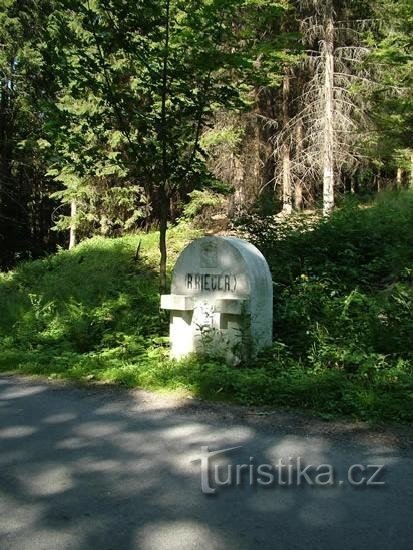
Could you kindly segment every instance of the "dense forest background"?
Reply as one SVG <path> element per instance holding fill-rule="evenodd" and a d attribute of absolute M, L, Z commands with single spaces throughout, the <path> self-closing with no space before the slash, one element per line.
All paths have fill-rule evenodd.
<path fill-rule="evenodd" d="M 35 258 L 95 234 L 117 236 L 141 228 L 160 227 L 161 283 L 166 261 L 165 231 L 168 223 L 181 217 L 191 198 L 195 209 L 210 205 L 208 220 L 219 225 L 247 213 L 288 216 L 295 210 L 322 208 L 327 215 L 345 193 L 370 194 L 388 188 L 413 185 L 412 104 L 412 62 L 413 18 L 410 0 L 319 1 L 225 0 L 0 0 L 0 268 L 8 269 L 22 259 Z"/>

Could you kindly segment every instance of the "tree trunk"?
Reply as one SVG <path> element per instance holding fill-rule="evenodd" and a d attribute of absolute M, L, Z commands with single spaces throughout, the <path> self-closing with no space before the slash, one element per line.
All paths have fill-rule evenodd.
<path fill-rule="evenodd" d="M 381 190 L 381 169 L 379 168 L 377 172 L 376 178 L 377 184 L 377 192 L 380 192 Z"/>
<path fill-rule="evenodd" d="M 410 188 L 413 188 L 413 150 L 411 150 L 410 157 L 410 179 L 409 184 Z"/>
<path fill-rule="evenodd" d="M 165 24 L 164 47 L 162 79 L 161 117 L 161 134 L 162 160 L 162 182 L 159 188 L 159 225 L 160 229 L 159 246 L 160 253 L 159 278 L 160 294 L 165 293 L 166 289 L 167 248 L 166 244 L 166 240 L 168 213 L 168 200 L 167 187 L 168 183 L 167 142 L 168 137 L 167 126 L 166 103 L 168 92 L 168 67 L 170 40 L 170 0 L 165 0 Z"/>
<path fill-rule="evenodd" d="M 294 205 L 296 210 L 301 211 L 303 208 L 303 187 L 301 179 L 297 179 L 295 183 L 294 188 Z M 296 154 L 299 159 L 302 150 L 303 130 L 302 123 L 300 120 L 297 124 L 296 133 L 296 145 L 297 149 Z"/>
<path fill-rule="evenodd" d="M 168 214 L 168 199 L 163 184 L 159 190 L 159 229 L 160 233 L 159 238 L 160 262 L 159 267 L 159 283 L 160 293 L 163 294 L 166 292 L 166 282 L 167 260 L 167 245 L 166 241 Z"/>
<path fill-rule="evenodd" d="M 13 232 L 14 226 L 8 222 L 11 216 L 9 212 L 10 200 L 10 190 L 12 190 L 15 184 L 12 172 L 12 162 L 13 154 L 12 139 L 13 133 L 12 114 L 13 108 L 12 101 L 7 91 L 7 80 L 0 81 L 0 210 L 0 236 L 7 241 L 14 240 Z M 14 244 L 9 243 L 12 251 Z"/>
<path fill-rule="evenodd" d="M 283 145 L 282 156 L 283 184 L 283 212 L 289 215 L 292 213 L 292 197 L 291 176 L 290 155 L 289 144 L 285 141 Z M 288 106 L 290 86 L 290 78 L 288 74 L 285 74 L 283 80 L 282 100 L 283 120 L 283 128 L 286 128 L 289 121 L 289 113 Z"/>
<path fill-rule="evenodd" d="M 403 172 L 402 168 L 398 167 L 397 169 L 396 178 L 396 185 L 397 189 L 401 189 L 402 186 Z"/>
<path fill-rule="evenodd" d="M 100 234 L 103 236 L 107 236 L 109 232 L 109 220 L 108 216 L 104 213 L 102 213 L 100 219 Z"/>
<path fill-rule="evenodd" d="M 75 200 L 71 200 L 71 212 L 70 214 L 71 218 L 70 229 L 69 246 L 69 250 L 73 249 L 75 247 L 76 243 L 76 221 L 77 209 L 77 205 Z"/>
<path fill-rule="evenodd" d="M 323 158 L 323 211 L 324 215 L 328 215 L 332 210 L 334 206 L 334 134 L 333 119 L 334 101 L 333 97 L 334 85 L 334 28 L 333 19 L 330 5 L 330 13 L 326 19 L 325 42 L 324 46 L 325 52 L 324 98 L 324 115 Z"/>

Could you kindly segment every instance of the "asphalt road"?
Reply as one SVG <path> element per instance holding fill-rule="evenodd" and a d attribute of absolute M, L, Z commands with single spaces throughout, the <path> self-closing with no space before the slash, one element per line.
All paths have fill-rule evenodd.
<path fill-rule="evenodd" d="M 295 549 L 398 549 L 413 549 L 413 453 L 410 436 L 389 430 L 371 433 L 365 425 L 330 425 L 281 413 L 262 416 L 253 410 L 206 404 L 149 393 L 78 388 L 9 377 L 0 377 L 0 546 L 1 550 L 116 549 Z M 298 486 L 299 456 L 304 465 L 330 464 L 334 470 L 333 485 L 310 485 L 303 478 Z M 381 485 L 350 485 L 347 471 L 352 464 L 385 466 L 376 479 Z M 203 479 L 216 494 L 205 495 L 201 490 L 201 446 L 214 450 L 241 446 L 216 457 Z M 283 469 L 273 469 L 274 483 L 266 486 L 258 483 L 257 467 L 261 464 L 277 465 L 288 464 L 281 479 L 275 475 Z M 229 471 L 231 485 L 217 485 L 214 475 L 217 469 L 222 483 Z M 362 472 L 356 468 L 355 482 L 360 482 Z"/>

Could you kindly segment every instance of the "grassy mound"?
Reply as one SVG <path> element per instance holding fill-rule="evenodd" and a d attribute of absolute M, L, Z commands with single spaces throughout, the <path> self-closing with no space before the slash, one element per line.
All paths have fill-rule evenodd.
<path fill-rule="evenodd" d="M 24 263 L 13 272 L 0 275 L 0 366 L 2 370 L 16 369 L 23 372 L 78 378 L 86 376 L 102 379 L 122 379 L 117 371 L 129 365 L 129 358 L 139 362 L 148 358 L 153 350 L 162 351 L 167 348 L 168 318 L 159 309 L 158 274 L 158 235 L 154 233 L 142 234 L 115 239 L 93 238 L 82 243 L 71 251 L 62 251 L 45 259 Z M 170 267 L 185 244 L 197 234 L 185 226 L 170 230 L 168 242 Z"/>
<path fill-rule="evenodd" d="M 176 362 L 168 360 L 167 315 L 159 311 L 157 268 L 157 233 L 113 239 L 90 239 L 71 252 L 63 251 L 45 260 L 25 263 L 11 273 L 0 275 L 0 369 L 78 379 L 108 380 L 126 385 L 160 389 L 183 389 L 203 397 L 257 405 L 288 406 L 311 410 L 325 417 L 347 416 L 378 421 L 410 421 L 413 416 L 413 193 L 385 194 L 369 205 L 349 201 L 328 219 L 322 220 L 307 215 L 295 216 L 289 220 L 250 218 L 243 220 L 240 229 L 250 237 L 266 255 L 273 273 L 275 296 L 275 344 L 252 364 L 233 369 L 206 358 Z M 182 224 L 169 232 L 170 264 L 174 263 L 177 254 L 195 233 Z M 139 258 L 134 257 L 141 241 Z"/>

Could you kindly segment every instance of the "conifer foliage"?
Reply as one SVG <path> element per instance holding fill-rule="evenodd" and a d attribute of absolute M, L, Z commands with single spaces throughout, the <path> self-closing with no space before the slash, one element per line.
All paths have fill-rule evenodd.
<path fill-rule="evenodd" d="M 181 215 L 192 191 L 208 188 L 229 194 L 231 212 L 243 212 L 264 202 L 272 214 L 321 205 L 327 215 L 342 192 L 373 191 L 391 185 L 406 186 L 412 183 L 412 9 L 409 0 L 365 0 L 361 2 L 261 0 L 0 0 L 0 221 L 1 267 L 8 268 L 21 258 L 41 255 L 58 245 L 71 246 L 92 234 L 117 235 L 144 227 L 160 228 L 161 288 L 165 287 L 167 225 Z"/>

